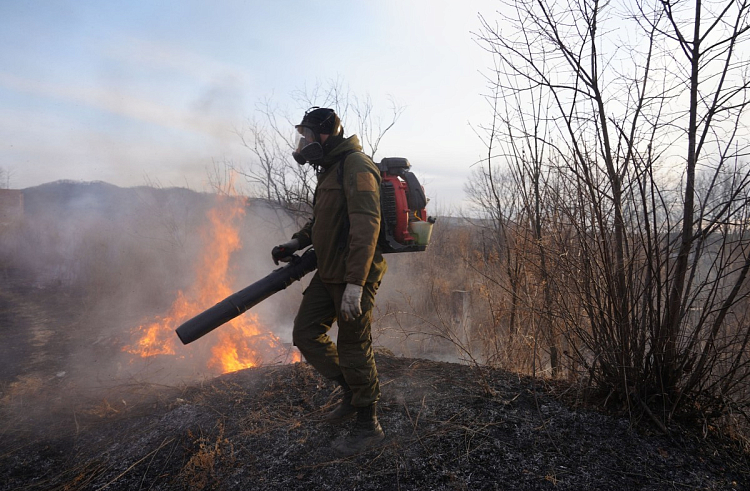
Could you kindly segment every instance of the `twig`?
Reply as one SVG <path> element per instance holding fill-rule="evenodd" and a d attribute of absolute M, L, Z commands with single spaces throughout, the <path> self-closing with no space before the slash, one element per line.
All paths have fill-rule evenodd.
<path fill-rule="evenodd" d="M 404 403 L 404 407 L 407 415 L 413 428 L 413 433 L 416 437 L 420 444 L 425 450 L 429 452 L 422 439 L 418 431 L 419 418 L 420 418 L 422 410 L 424 406 L 425 397 L 423 397 L 421 402 L 421 406 L 416 418 L 416 421 L 412 418 L 408 408 L 408 404 Z"/>
<path fill-rule="evenodd" d="M 146 469 L 143 474 L 143 476 L 139 485 L 139 490 L 142 489 L 145 478 L 152 463 L 157 454 L 158 453 L 153 453 L 153 454 Z"/>
<path fill-rule="evenodd" d="M 637 401 L 644 411 L 657 426 L 665 435 L 670 435 L 668 428 L 657 418 L 646 404 L 638 396 L 636 392 L 631 392 L 631 397 Z"/>
<path fill-rule="evenodd" d="M 146 455 L 134 463 L 124 471 L 117 476 L 113 479 L 101 487 L 96 490 L 99 491 L 106 488 L 115 482 L 119 479 L 126 474 L 140 463 L 146 459 L 152 454 L 157 452 L 167 444 L 173 442 L 174 438 L 169 439 L 165 441 L 156 449 Z"/>
<path fill-rule="evenodd" d="M 179 442 L 175 441 L 174 446 L 173 444 L 172 448 L 165 461 L 165 463 L 161 470 L 159 478 L 166 468 L 168 466 L 172 456 Z M 152 480 L 150 487 L 149 485 L 149 490 L 153 488 L 154 485 L 158 479 L 158 476 L 156 479 Z"/>

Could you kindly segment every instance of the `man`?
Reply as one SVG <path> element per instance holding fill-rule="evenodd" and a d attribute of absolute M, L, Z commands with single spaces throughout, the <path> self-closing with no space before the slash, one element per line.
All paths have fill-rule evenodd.
<path fill-rule="evenodd" d="M 341 455 L 349 455 L 370 447 L 383 439 L 384 434 L 377 418 L 377 403 L 380 397 L 379 381 L 372 348 L 371 320 L 376 292 L 387 267 L 377 243 L 380 230 L 380 174 L 376 165 L 364 153 L 356 135 L 345 138 L 339 117 L 333 109 L 315 107 L 308 111 L 297 128 L 299 140 L 293 156 L 298 163 L 313 165 L 318 174 L 312 218 L 289 242 L 273 248 L 272 255 L 274 262 L 287 261 L 296 250 L 313 245 L 318 259 L 318 269 L 305 292 L 293 327 L 293 340 L 307 361 L 324 376 L 339 383 L 344 391 L 343 401 L 325 418 L 332 423 L 342 422 L 357 415 L 354 427 L 348 436 L 335 442 L 332 448 Z M 327 335 L 335 320 L 339 325 L 337 345 Z"/>

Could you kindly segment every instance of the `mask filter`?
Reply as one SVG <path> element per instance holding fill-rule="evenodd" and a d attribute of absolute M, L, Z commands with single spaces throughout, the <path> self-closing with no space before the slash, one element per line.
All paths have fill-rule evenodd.
<path fill-rule="evenodd" d="M 320 143 L 316 142 L 312 142 L 302 148 L 299 152 L 304 159 L 308 162 L 314 162 L 322 159 L 324 155 L 324 150 Z"/>

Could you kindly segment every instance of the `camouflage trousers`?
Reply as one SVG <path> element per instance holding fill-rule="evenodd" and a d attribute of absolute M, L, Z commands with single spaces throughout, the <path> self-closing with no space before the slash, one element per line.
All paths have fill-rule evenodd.
<path fill-rule="evenodd" d="M 344 321 L 340 318 L 341 302 L 346 283 L 323 283 L 317 272 L 304 293 L 303 299 L 294 322 L 293 341 L 308 362 L 326 378 L 335 379 L 343 375 L 344 379 L 352 390 L 352 405 L 356 407 L 365 407 L 379 400 L 380 396 L 379 380 L 372 347 L 371 320 L 375 297 L 379 283 L 366 283 L 363 289 L 361 306 L 364 313 L 354 320 Z M 327 335 L 335 320 L 338 324 L 338 335 L 336 344 Z"/>

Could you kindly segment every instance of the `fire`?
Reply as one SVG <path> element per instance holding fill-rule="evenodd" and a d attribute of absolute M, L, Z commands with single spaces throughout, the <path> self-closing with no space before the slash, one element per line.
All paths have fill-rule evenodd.
<path fill-rule="evenodd" d="M 175 355 L 180 352 L 180 344 L 174 330 L 181 324 L 232 293 L 228 274 L 231 255 L 242 247 L 237 223 L 245 213 L 241 200 L 228 198 L 223 204 L 208 211 L 209 226 L 201 232 L 205 247 L 196 266 L 199 280 L 193 289 L 187 292 L 180 291 L 167 314 L 157 317 L 152 322 L 139 326 L 134 332 L 138 339 L 131 345 L 124 347 L 123 351 L 146 358 L 158 355 Z M 216 341 L 211 350 L 211 357 L 206 363 L 208 369 L 222 374 L 260 365 L 265 361 L 284 359 L 288 351 L 275 335 L 262 327 L 256 315 L 247 311 L 199 342 L 205 343 L 212 339 Z M 299 355 L 294 353 L 291 361 L 299 361 Z"/>
<path fill-rule="evenodd" d="M 213 356 L 209 363 L 209 367 L 217 368 L 223 373 L 234 371 L 259 365 L 263 361 L 259 359 L 257 354 L 262 347 L 254 345 L 253 339 L 260 336 L 259 341 L 265 341 L 257 329 L 253 314 L 250 323 L 242 322 L 233 329 L 229 330 L 225 330 L 219 333 L 220 338 L 218 343 L 211 350 Z"/>

